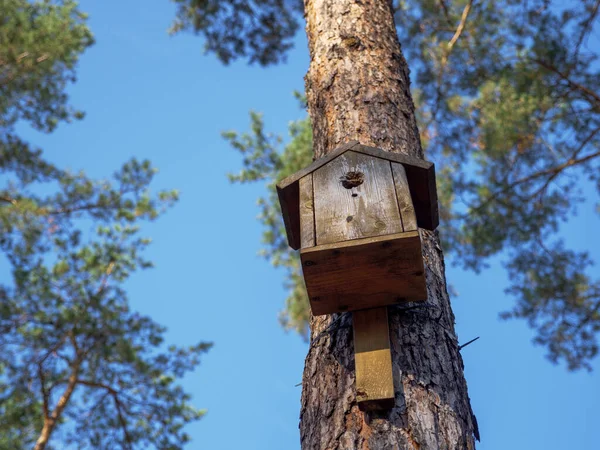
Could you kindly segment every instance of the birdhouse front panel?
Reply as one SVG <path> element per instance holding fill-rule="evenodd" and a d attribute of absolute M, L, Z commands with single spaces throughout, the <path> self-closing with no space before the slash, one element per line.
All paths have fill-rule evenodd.
<path fill-rule="evenodd" d="M 316 162 L 308 168 L 281 182 L 278 189 L 290 245 L 301 250 L 302 268 L 313 314 L 317 315 L 370 308 L 402 302 L 426 300 L 426 291 L 420 237 L 417 229 L 419 215 L 426 224 L 436 223 L 437 219 L 430 211 L 437 213 L 437 208 L 432 208 L 431 199 L 437 199 L 431 192 L 414 194 L 410 187 L 425 187 L 431 191 L 433 170 L 433 165 L 419 160 L 374 149 L 354 143 L 335 151 L 328 158 Z M 416 197 L 420 210 L 416 210 L 412 202 Z"/>
<path fill-rule="evenodd" d="M 348 151 L 313 173 L 314 207 L 316 239 L 316 245 L 320 245 L 375 236 L 398 233 L 403 231 L 402 222 L 396 198 L 396 192 L 389 161 L 354 152 Z"/>

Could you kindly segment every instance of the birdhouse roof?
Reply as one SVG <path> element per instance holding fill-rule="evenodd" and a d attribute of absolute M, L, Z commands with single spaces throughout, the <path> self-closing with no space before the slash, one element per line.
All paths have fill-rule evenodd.
<path fill-rule="evenodd" d="M 324 166 L 347 151 L 351 151 L 402 164 L 405 169 L 418 226 L 432 231 L 439 225 L 439 218 L 436 185 L 435 180 L 435 167 L 433 163 L 409 156 L 362 145 L 357 141 L 351 141 L 339 147 L 324 157 L 317 160 L 307 167 L 280 181 L 277 185 L 277 189 L 289 244 L 294 249 L 299 249 L 301 245 L 300 238 L 300 202 L 299 183 L 300 179 Z"/>

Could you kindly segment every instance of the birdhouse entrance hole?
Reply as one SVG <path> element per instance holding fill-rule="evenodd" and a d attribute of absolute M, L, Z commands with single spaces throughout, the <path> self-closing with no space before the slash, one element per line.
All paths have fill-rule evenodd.
<path fill-rule="evenodd" d="M 351 171 L 340 177 L 340 179 L 343 187 L 347 189 L 351 189 L 356 187 L 360 185 L 364 182 L 364 174 L 359 171 Z"/>

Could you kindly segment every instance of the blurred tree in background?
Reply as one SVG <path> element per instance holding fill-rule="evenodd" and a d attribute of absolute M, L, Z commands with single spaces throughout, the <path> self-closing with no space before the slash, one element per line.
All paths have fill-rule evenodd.
<path fill-rule="evenodd" d="M 52 132 L 58 124 L 84 116 L 69 106 L 65 87 L 75 80 L 75 67 L 81 53 L 94 41 L 85 19 L 74 1 L 0 0 L 0 174 L 0 247 L 11 268 L 12 280 L 0 283 L 0 449 L 45 448 L 146 448 L 149 444 L 159 448 L 179 449 L 189 438 L 182 426 L 201 417 L 203 412 L 193 408 L 177 380 L 199 364 L 199 356 L 211 346 L 206 342 L 186 348 L 166 347 L 163 342 L 164 328 L 150 319 L 131 310 L 123 284 L 135 270 L 152 267 L 142 254 L 150 240 L 139 236 L 140 223 L 155 219 L 178 199 L 175 191 L 152 194 L 148 188 L 156 171 L 148 161 L 130 160 L 109 179 L 92 180 L 83 173 L 71 173 L 55 166 L 15 132 L 16 124 L 26 123 L 43 132 Z"/>
<path fill-rule="evenodd" d="M 413 73 L 413 89 L 422 141 L 429 159 L 436 163 L 442 220 L 440 234 L 455 264 L 477 272 L 485 268 L 489 258 L 501 253 L 511 284 L 506 292 L 515 298 L 515 308 L 500 315 L 504 318 L 524 318 L 536 332 L 535 343 L 545 346 L 551 362 L 564 361 L 570 370 L 590 368 L 589 361 L 597 355 L 600 326 L 600 281 L 589 272 L 593 262 L 585 251 L 570 250 L 560 233 L 560 224 L 573 219 L 578 208 L 594 189 L 600 191 L 600 74 L 598 70 L 598 48 L 588 44 L 597 25 L 600 1 L 502 0 L 397 0 L 393 2 L 399 37 Z M 275 182 L 311 162 L 312 140 L 308 118 L 291 124 L 289 145 L 282 145 L 283 139 L 265 132 L 260 114 L 251 113 L 251 131 L 246 133 L 229 132 L 224 135 L 243 156 L 243 170 L 230 178 L 235 182 L 268 181 L 269 197 L 258 199 L 265 228 L 263 253 L 277 266 L 286 267 L 290 293 L 281 317 L 284 325 L 306 336 L 309 312 L 297 255 L 288 249 L 274 189 Z M 214 52 L 225 64 L 238 57 L 264 66 L 282 61 L 303 19 L 301 0 L 257 0 L 253 2 L 204 0 L 173 0 L 179 7 L 173 32 L 188 30 L 204 36 L 207 52 Z"/>

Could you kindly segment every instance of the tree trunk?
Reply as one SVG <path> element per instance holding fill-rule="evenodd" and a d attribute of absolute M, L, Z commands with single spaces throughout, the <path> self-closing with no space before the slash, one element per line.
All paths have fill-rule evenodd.
<path fill-rule="evenodd" d="M 475 449 L 474 439 L 478 437 L 477 425 L 471 409 L 446 285 L 444 260 L 437 233 L 421 230 L 428 295 L 427 303 L 389 307 L 390 326 L 395 392 L 395 407 L 387 412 L 361 412 L 356 402 L 351 313 L 311 318 L 311 343 L 304 370 L 300 429 L 303 450 L 347 449 L 378 450 L 388 449 L 413 450 Z M 322 157 L 344 142 L 355 139 L 363 144 L 423 158 L 409 85 L 409 72 L 399 44 L 389 0 L 304 0 L 311 62 L 306 81 L 309 110 L 313 125 L 315 158 Z"/>

